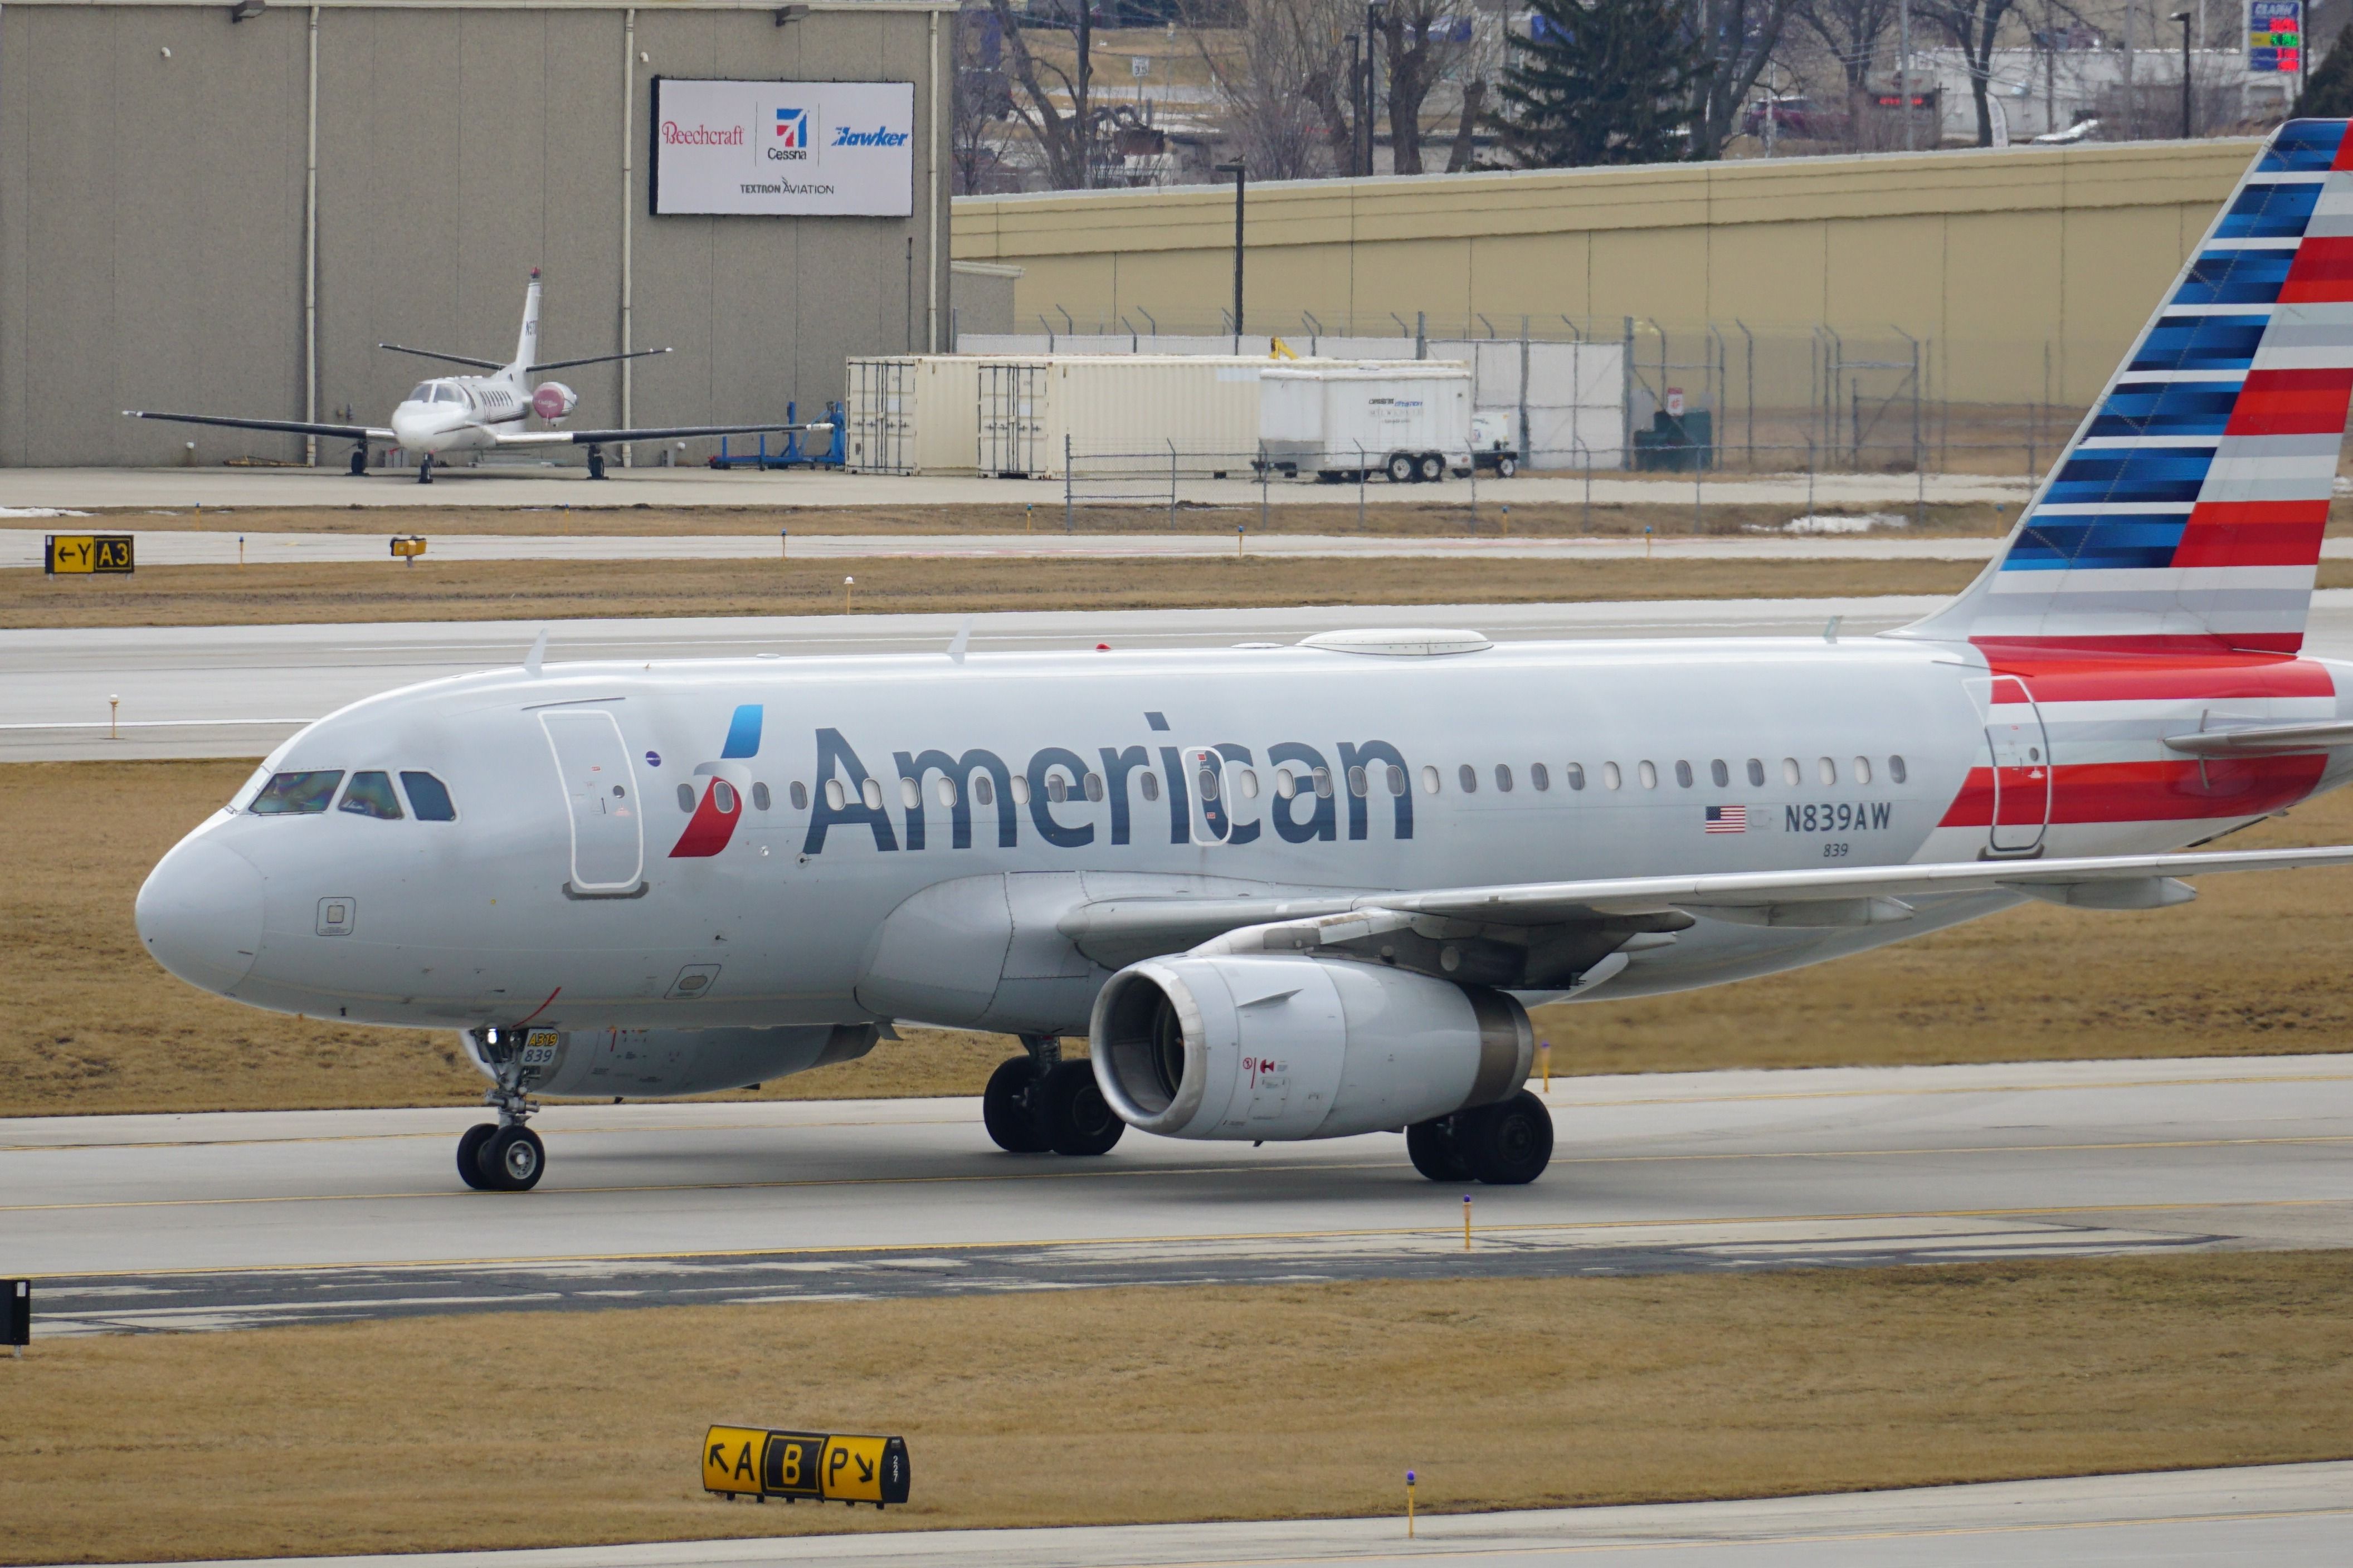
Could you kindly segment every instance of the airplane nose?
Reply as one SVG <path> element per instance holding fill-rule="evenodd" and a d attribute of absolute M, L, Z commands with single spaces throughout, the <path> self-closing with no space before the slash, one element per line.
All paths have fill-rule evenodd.
<path fill-rule="evenodd" d="M 135 906 L 136 927 L 147 950 L 169 973 L 206 990 L 225 994 L 243 980 L 257 960 L 264 923 L 263 876 L 249 860 L 209 836 L 185 839 L 158 864 L 141 889 Z"/>

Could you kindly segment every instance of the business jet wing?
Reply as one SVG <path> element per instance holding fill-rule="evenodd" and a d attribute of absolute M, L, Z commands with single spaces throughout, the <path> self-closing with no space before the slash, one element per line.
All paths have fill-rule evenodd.
<path fill-rule="evenodd" d="M 1058 921 L 1061 933 L 1104 964 L 1183 951 L 1216 941 L 1226 951 L 1295 952 L 1361 942 L 1385 932 L 1440 922 L 1440 931 L 1472 933 L 1479 928 L 1674 929 L 1699 915 L 1746 924 L 1822 928 L 1876 924 L 1908 919 L 1914 912 L 1905 899 L 1934 894 L 2004 892 L 2085 908 L 2148 909 L 2183 902 L 2195 896 L 2181 878 L 2229 872 L 2270 871 L 2353 865 L 2353 845 L 2310 848 L 1843 867 L 1794 871 L 1590 879 L 1322 897 L 1114 899 L 1081 904 Z"/>
<path fill-rule="evenodd" d="M 494 438 L 500 447 L 542 447 L 564 445 L 605 445 L 665 439 L 681 439 L 754 433 L 830 432 L 831 425 L 770 422 L 734 425 L 588 430 L 557 430 L 498 433 Z"/>
<path fill-rule="evenodd" d="M 388 443 L 397 440 L 390 428 L 350 425 L 245 418 L 164 412 L 124 410 L 124 416 L 184 423 Z"/>

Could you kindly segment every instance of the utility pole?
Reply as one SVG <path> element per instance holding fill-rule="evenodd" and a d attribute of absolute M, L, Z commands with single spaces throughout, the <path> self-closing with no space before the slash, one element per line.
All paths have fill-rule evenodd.
<path fill-rule="evenodd" d="M 1246 160 L 1237 160 L 1231 163 L 1214 165 L 1214 173 L 1234 174 L 1236 190 L 1233 275 L 1233 332 L 1238 341 L 1244 331 L 1244 280 L 1245 205 L 1247 177 Z"/>
<path fill-rule="evenodd" d="M 1077 84 L 1074 97 L 1075 126 L 1080 153 L 1079 187 L 1092 188 L 1092 130 L 1090 116 L 1091 49 L 1092 42 L 1092 9 L 1094 0 L 1073 0 L 1078 8 L 1077 35 Z"/>
<path fill-rule="evenodd" d="M 1362 71 L 1364 68 L 1360 59 L 1359 35 L 1352 33 L 1345 36 L 1350 63 L 1349 80 L 1351 115 L 1353 120 L 1347 174 L 1353 177 L 1359 174 L 1359 144 L 1362 139 L 1363 102 Z"/>
<path fill-rule="evenodd" d="M 1904 120 L 1905 151 L 1915 150 L 1915 117 L 1912 110 L 1910 88 L 1912 56 L 1910 0 L 1902 0 L 1899 23 L 1900 31 L 1897 97 Z"/>
<path fill-rule="evenodd" d="M 1366 6 L 1364 109 L 1361 117 L 1363 142 L 1363 173 L 1367 178 L 1375 173 L 1375 124 L 1378 102 L 1377 79 L 1380 29 L 1386 12 L 1386 0 L 1370 0 Z"/>
<path fill-rule="evenodd" d="M 2180 135 L 2186 141 L 2193 136 L 2191 78 L 2191 28 L 2192 14 L 2186 10 L 2172 14 L 2169 19 L 2179 25 L 2181 33 Z"/>

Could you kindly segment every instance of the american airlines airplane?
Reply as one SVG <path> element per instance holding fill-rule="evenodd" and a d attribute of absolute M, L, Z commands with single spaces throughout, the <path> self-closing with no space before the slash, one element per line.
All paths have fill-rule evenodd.
<path fill-rule="evenodd" d="M 533 414 L 552 424 L 571 414 L 578 395 L 565 384 L 551 380 L 532 384 L 538 373 L 670 353 L 669 347 L 536 363 L 542 289 L 539 268 L 533 268 L 514 358 L 506 363 L 383 343 L 380 349 L 483 369 L 490 374 L 441 376 L 419 384 L 396 406 L 387 427 L 131 410 L 123 416 L 350 439 L 356 443 L 350 459 L 351 475 L 365 474 L 370 443 L 395 445 L 417 457 L 417 483 L 431 483 L 436 459 L 449 453 L 566 445 L 586 446 L 589 479 L 605 479 L 604 446 L 637 441 L 783 431 L 826 432 L 830 426 L 773 423 L 593 430 L 524 429 L 523 423 Z"/>
<path fill-rule="evenodd" d="M 136 903 L 142 940 L 174 974 L 251 1005 L 344 1021 L 459 1030 L 497 1114 L 460 1142 L 457 1173 L 475 1188 L 526 1190 L 544 1169 L 533 1096 L 670 1096 L 731 1089 L 860 1056 L 899 1018 L 1011 1033 L 1025 1046 L 987 1084 L 986 1130 L 1007 1151 L 1100 1156 L 1130 1127 L 1175 1138 L 1263 1142 L 1395 1131 L 1432 1180 L 1527 1183 L 1546 1167 L 1554 1131 L 1529 1076 L 1532 1002 L 1657 994 L 1813 964 L 2037 900 L 2095 910 L 2154 910 L 2190 899 L 2199 874 L 2353 864 L 2353 847 L 2237 853 L 2204 847 L 2353 775 L 2353 668 L 2300 652 L 2353 375 L 2353 142 L 2343 121 L 2298 121 L 2274 134 L 1985 574 L 1926 621 L 1868 638 L 1493 644 L 1472 631 L 1333 630 L 1293 646 L 1130 651 L 924 655 L 549 664 L 543 635 L 520 667 L 430 682 L 360 701 L 301 731 L 154 868 Z M 1088 1059 L 1062 1061 L 1060 1040 L 1084 1036 Z"/>

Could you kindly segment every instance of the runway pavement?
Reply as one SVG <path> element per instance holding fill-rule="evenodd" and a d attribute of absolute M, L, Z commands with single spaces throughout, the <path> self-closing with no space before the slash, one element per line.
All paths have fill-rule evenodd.
<path fill-rule="evenodd" d="M 66 509 L 327 506 L 695 506 L 787 507 L 1061 505 L 1061 481 L 944 476 L 862 475 L 827 470 L 762 471 L 650 467 L 610 469 L 608 481 L 590 481 L 582 468 L 504 464 L 438 469 L 434 484 L 418 485 L 411 471 L 382 470 L 356 478 L 341 469 L 215 468 L 9 469 L 0 475 L 0 507 Z M 1588 492 L 1596 504 L 1704 500 L 1722 504 L 1796 503 L 1842 507 L 1936 501 L 2018 500 L 2031 488 L 2023 475 L 1795 474 L 1732 477 L 1633 476 L 1593 479 Z M 1577 503 L 1588 496 L 1584 475 L 1524 473 L 1506 482 L 1482 478 L 1477 486 L 1482 500 Z M 1472 482 L 1450 479 L 1433 485 L 1374 483 L 1365 488 L 1366 503 L 1467 504 Z M 1264 487 L 1268 504 L 1355 506 L 1357 488 L 1282 480 Z M 1180 482 L 1182 500 L 1237 506 L 1260 504 L 1261 486 L 1241 479 Z"/>
<path fill-rule="evenodd" d="M 1395 1134 L 1260 1147 L 1128 1136 L 1098 1161 L 1004 1155 L 984 1135 L 976 1100 L 558 1105 L 539 1116 L 550 1173 L 529 1195 L 470 1193 L 454 1172 L 455 1138 L 480 1111 L 443 1110 L 26 1119 L 0 1123 L 0 1223 L 11 1271 L 36 1275 L 36 1334 L 203 1330 L 406 1314 L 917 1295 L 1134 1284 L 1715 1270 L 2178 1251 L 2188 1247 L 2353 1246 L 2353 1055 L 1556 1079 L 1549 1089 L 1559 1148 L 1548 1174 L 1527 1188 L 1472 1187 L 1472 1240 L 1464 1247 L 1461 1190 L 1423 1181 Z"/>
<path fill-rule="evenodd" d="M 519 662 L 539 629 L 550 631 L 550 660 L 944 650 L 965 617 L 943 615 L 856 616 L 0 630 L 0 761 L 261 755 L 302 725 L 354 700 L 414 682 Z M 1029 612 L 973 616 L 975 652 L 1060 647 L 1216 647 L 1244 640 L 1289 640 L 1345 626 L 1467 626 L 1499 639 L 1816 633 L 1836 614 L 1849 636 L 1904 624 L 1941 602 L 1930 596 L 1835 600 L 1736 600 L 1556 605 L 1369 606 L 1082 613 Z M 2341 621 L 2353 646 L 2353 591 L 2344 592 Z"/>
<path fill-rule="evenodd" d="M 849 559 L 1031 559 L 1231 558 L 1238 552 L 1235 532 L 1063 532 L 1057 527 L 1034 532 L 911 534 L 800 534 L 786 542 L 771 534 L 596 535 L 427 534 L 427 558 L 433 562 Z M 1577 538 L 1507 536 L 1497 532 L 1455 535 L 1251 533 L 1245 523 L 1241 551 L 1257 557 L 1461 558 L 1569 560 L 1989 561 L 2002 542 L 1994 536 L 1826 536 L 1736 535 Z M 146 566 L 366 563 L 395 571 L 387 534 L 132 529 L 135 560 Z M 0 569 L 40 567 L 45 532 L 0 528 Z M 2353 538 L 2324 542 L 2324 556 L 2353 558 Z"/>
<path fill-rule="evenodd" d="M 272 1559 L 272 1568 L 782 1568 L 785 1564 L 874 1568 L 1106 1568 L 1110 1565 L 1282 1568 L 1284 1564 L 1476 1562 L 1484 1568 L 1986 1568 L 2093 1563 L 2243 1565 L 2247 1568 L 2338 1568 L 2353 1542 L 2353 1463 L 2319 1463 L 2049 1479 L 1741 1500 L 1419 1516 L 1411 1541 L 1398 1518 L 945 1531 L 888 1531 L 857 1515 L 841 1534 L 422 1555 Z"/>

